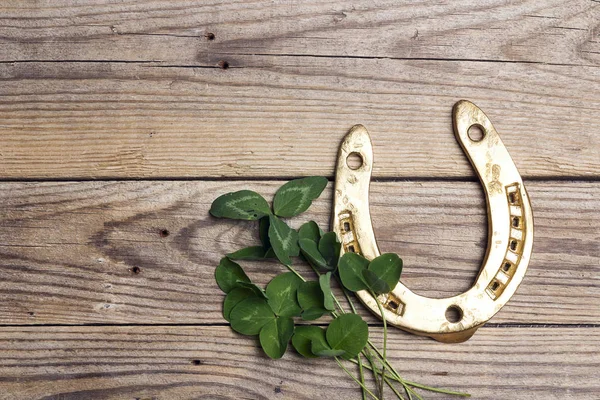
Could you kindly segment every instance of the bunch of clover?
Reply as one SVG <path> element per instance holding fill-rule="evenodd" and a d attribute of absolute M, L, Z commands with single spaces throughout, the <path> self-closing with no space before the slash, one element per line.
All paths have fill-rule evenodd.
<path fill-rule="evenodd" d="M 404 399 L 422 399 L 416 388 L 455 395 L 469 396 L 463 393 L 434 388 L 402 379 L 387 358 L 387 325 L 383 319 L 383 346 L 380 351 L 369 339 L 369 327 L 357 312 L 349 292 L 366 290 L 375 298 L 382 316 L 383 312 L 379 296 L 392 290 L 400 278 L 403 262 L 396 254 L 386 253 L 370 261 L 357 253 L 346 253 L 340 258 L 341 245 L 335 232 L 323 232 L 314 221 L 305 222 L 297 231 L 290 227 L 282 218 L 294 217 L 307 210 L 314 199 L 318 198 L 328 183 L 325 177 L 308 177 L 287 182 L 277 190 L 271 207 L 263 197 L 254 191 L 243 190 L 222 195 L 213 202 L 210 212 L 214 217 L 257 221 L 261 245 L 247 247 L 229 254 L 222 258 L 215 272 L 216 283 L 226 295 L 223 305 L 223 315 L 235 331 L 244 335 L 258 336 L 260 344 L 266 355 L 274 359 L 282 358 L 290 343 L 300 355 L 308 358 L 325 357 L 332 358 L 361 388 L 363 398 L 383 399 L 384 387 L 388 387 L 397 398 Z M 277 261 L 290 271 L 280 273 L 273 278 L 264 289 L 253 283 L 236 260 L 254 260 Z M 315 273 L 316 280 L 305 279 L 292 265 L 292 257 L 299 257 L 310 265 Z M 332 278 L 338 282 L 350 308 L 346 311 L 331 289 Z M 327 327 L 296 324 L 295 320 L 313 321 L 325 315 L 331 316 Z M 375 387 L 370 389 L 365 378 L 365 370 L 372 374 Z M 353 374 L 346 366 L 347 362 L 356 364 L 357 373 Z"/>

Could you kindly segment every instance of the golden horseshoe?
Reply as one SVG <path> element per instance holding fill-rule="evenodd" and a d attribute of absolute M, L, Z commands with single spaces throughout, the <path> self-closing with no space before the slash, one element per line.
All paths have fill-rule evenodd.
<path fill-rule="evenodd" d="M 469 101 L 461 100 L 453 107 L 453 119 L 455 136 L 477 173 L 484 188 L 488 214 L 488 247 L 479 273 L 473 286 L 464 293 L 449 298 L 435 299 L 415 294 L 400 281 L 390 293 L 380 296 L 385 316 L 380 315 L 375 299 L 366 291 L 357 292 L 358 297 L 372 312 L 385 319 L 391 324 L 409 332 L 430 337 L 438 341 L 452 343 L 468 340 L 477 329 L 497 313 L 513 295 L 524 277 L 531 256 L 533 240 L 533 218 L 529 197 L 516 167 L 493 125 L 483 111 Z M 334 200 L 333 228 L 342 242 L 342 252 L 357 252 L 371 260 L 380 255 L 374 234 L 369 209 L 368 194 L 373 161 L 372 143 L 366 128 L 357 124 L 349 132 L 341 145 L 337 163 Z M 352 154 L 360 156 L 363 163 L 356 168 L 349 167 L 348 158 Z M 468 130 L 475 126 L 484 134 L 482 138 L 470 138 Z"/>

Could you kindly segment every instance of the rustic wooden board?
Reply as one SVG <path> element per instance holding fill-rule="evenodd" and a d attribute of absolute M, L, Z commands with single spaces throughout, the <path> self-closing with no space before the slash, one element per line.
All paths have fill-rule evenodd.
<path fill-rule="evenodd" d="M 14 400 L 38 398 L 42 399 L 195 399 L 202 398 L 235 399 L 344 399 L 359 398 L 359 392 L 332 360 L 303 360 L 292 351 L 281 360 L 271 361 L 261 354 L 255 340 L 235 334 L 227 327 L 157 327 L 145 326 L 115 327 L 38 327 L 0 328 L 0 399 Z M 470 392 L 475 399 L 593 399 L 600 391 L 600 328 L 524 328 L 509 327 L 505 328 L 482 328 L 476 336 L 464 344 L 449 345 L 395 331 L 389 338 L 389 357 L 406 379 Z M 450 397 L 427 394 L 428 399 L 446 399 Z M 374 336 L 379 337 L 382 331 L 375 330 Z"/>
<path fill-rule="evenodd" d="M 352 124 L 363 123 L 372 133 L 376 161 L 371 195 L 374 224 L 382 250 L 398 252 L 405 260 L 404 282 L 419 293 L 440 298 L 464 291 L 474 279 L 486 247 L 486 213 L 480 186 L 452 134 L 451 107 L 459 98 L 471 99 L 488 113 L 524 178 L 531 196 L 536 224 L 533 258 L 525 280 L 509 304 L 467 343 L 451 346 L 392 330 L 390 355 L 408 379 L 470 392 L 478 399 L 594 399 L 600 392 L 600 75 L 600 2 L 596 0 L 467 0 L 458 2 L 336 1 L 191 1 L 187 0 L 26 2 L 7 0 L 0 3 L 0 399 L 268 399 L 359 398 L 355 385 L 329 360 L 304 361 L 292 353 L 279 362 L 266 359 L 254 340 L 232 333 L 219 314 L 223 296 L 214 283 L 213 270 L 222 254 L 256 242 L 249 223 L 216 220 L 206 214 L 212 200 L 223 192 L 250 187 L 270 197 L 285 178 L 316 174 L 332 177 L 339 143 Z M 328 226 L 331 186 L 304 217 Z M 281 267 L 247 262 L 252 279 L 264 285 Z M 380 340 L 380 322 L 365 313 L 367 319 Z"/>
<path fill-rule="evenodd" d="M 154 182 L 103 182 L 1 183 L 0 193 L 0 324 L 166 323 L 171 324 L 223 322 L 220 312 L 223 295 L 214 282 L 214 268 L 224 254 L 258 242 L 254 223 L 219 220 L 207 215 L 210 204 L 219 194 L 250 187 L 270 198 L 281 182 L 158 181 Z M 381 250 L 398 252 L 405 260 L 404 281 L 419 294 L 443 297 L 467 290 L 477 274 L 487 243 L 485 203 L 479 185 L 471 182 L 375 182 L 371 189 L 372 215 Z M 542 324 L 596 324 L 600 316 L 600 184 L 577 182 L 532 182 L 527 184 L 535 213 L 535 240 L 532 261 L 524 283 L 510 302 L 491 322 L 497 323 Z M 328 226 L 331 185 L 301 220 L 316 219 L 324 228 Z M 252 278 L 264 285 L 281 268 L 276 264 L 247 263 Z"/>
<path fill-rule="evenodd" d="M 488 112 L 525 177 L 597 177 L 600 170 L 600 139 L 595 132 L 600 123 L 600 4 L 593 1 L 531 0 L 515 4 L 502 1 L 469 1 L 430 5 L 379 1 L 298 3 L 278 2 L 195 3 L 166 0 L 154 2 L 77 4 L 67 1 L 53 2 L 52 7 L 30 7 L 11 0 L 0 5 L 0 177 L 10 179 L 67 178 L 288 177 L 297 173 L 331 175 L 339 141 L 354 123 L 364 123 L 373 133 L 377 161 L 374 172 L 377 177 L 469 177 L 473 175 L 451 133 L 450 109 L 461 98 L 471 99 Z"/>
<path fill-rule="evenodd" d="M 153 61 L 215 66 L 211 54 L 289 54 L 302 55 L 423 59 L 457 59 L 579 65 L 600 65 L 600 45 L 598 39 L 600 23 L 600 6 L 595 1 L 529 0 L 515 3 L 501 0 L 474 0 L 436 3 L 359 0 L 349 4 L 343 1 L 324 2 L 314 1 L 292 2 L 283 0 L 242 2 L 163 0 L 148 2 L 81 2 L 75 6 L 70 0 L 53 1 L 51 6 L 35 6 L 12 0 L 0 4 L 0 49 L 0 61 L 52 60 L 57 61 L 74 60 Z"/>
<path fill-rule="evenodd" d="M 600 136 L 595 133 L 600 125 L 600 68 L 511 63 L 458 61 L 326 58 L 278 56 L 239 56 L 228 70 L 155 64 L 101 63 L 0 63 L 0 179 L 241 177 L 284 177 L 314 174 L 332 176 L 339 143 L 353 124 L 363 123 L 373 136 L 375 156 L 374 176 L 382 178 L 414 177 L 471 177 L 475 176 L 452 133 L 451 106 L 463 97 L 472 100 L 487 112 L 524 177 L 599 177 L 600 167 Z"/>

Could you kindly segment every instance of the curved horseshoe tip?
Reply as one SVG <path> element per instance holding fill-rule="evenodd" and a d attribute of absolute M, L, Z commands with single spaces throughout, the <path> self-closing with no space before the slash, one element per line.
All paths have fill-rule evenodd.
<path fill-rule="evenodd" d="M 360 124 L 355 124 L 349 131 L 344 138 L 342 145 L 339 149 L 347 153 L 356 152 L 363 153 L 365 154 L 361 154 L 363 157 L 368 156 L 372 153 L 372 143 L 370 135 L 368 131 L 364 126 Z"/>
<path fill-rule="evenodd" d="M 357 138 L 361 136 L 365 136 L 369 138 L 370 141 L 370 136 L 368 131 L 364 125 L 360 124 L 355 124 L 349 131 L 346 136 L 346 138 Z"/>

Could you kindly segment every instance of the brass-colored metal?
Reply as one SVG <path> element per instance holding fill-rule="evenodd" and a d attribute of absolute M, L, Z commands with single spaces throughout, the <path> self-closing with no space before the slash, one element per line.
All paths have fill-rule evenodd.
<path fill-rule="evenodd" d="M 484 188 L 488 214 L 488 247 L 479 273 L 473 286 L 465 292 L 456 296 L 440 299 L 429 298 L 414 293 L 401 282 L 388 294 L 380 296 L 385 315 L 381 316 L 374 298 L 365 291 L 356 293 L 362 302 L 374 313 L 385 318 L 390 324 L 415 334 L 428 336 L 442 342 L 461 342 L 469 339 L 479 327 L 491 318 L 507 303 L 523 279 L 531 256 L 533 239 L 533 218 L 530 202 L 521 178 L 513 161 L 487 116 L 473 103 L 463 100 L 454 105 L 453 116 L 455 136 L 475 169 Z M 368 195 L 373 159 L 371 139 L 365 127 L 356 124 L 348 133 L 340 148 L 337 165 L 334 202 L 333 228 L 342 242 L 342 252 L 354 251 L 371 260 L 380 254 L 374 234 L 369 209 Z M 348 164 L 347 158 L 359 155 L 363 163 L 353 170 Z M 480 128 L 483 138 L 468 137 L 470 127 Z"/>

